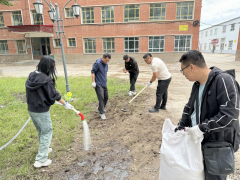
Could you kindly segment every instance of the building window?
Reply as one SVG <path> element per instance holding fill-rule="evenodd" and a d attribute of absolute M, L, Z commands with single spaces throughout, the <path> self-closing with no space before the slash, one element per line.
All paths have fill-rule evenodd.
<path fill-rule="evenodd" d="M 114 38 L 103 38 L 103 52 L 106 53 L 114 53 L 115 51 L 115 42 Z"/>
<path fill-rule="evenodd" d="M 206 31 L 205 36 L 206 38 L 208 35 L 208 31 Z"/>
<path fill-rule="evenodd" d="M 0 54 L 8 54 L 9 53 L 8 48 L 7 40 L 0 40 Z"/>
<path fill-rule="evenodd" d="M 0 27 L 4 27 L 4 21 L 2 12 L 0 12 Z"/>
<path fill-rule="evenodd" d="M 82 18 L 83 24 L 90 23 L 94 23 L 94 12 L 93 7 L 89 8 L 82 8 Z"/>
<path fill-rule="evenodd" d="M 101 8 L 102 14 L 102 23 L 107 23 L 114 22 L 114 6 L 105 6 L 107 7 L 103 7 Z"/>
<path fill-rule="evenodd" d="M 19 25 L 23 25 L 21 11 L 14 11 L 16 12 L 12 12 L 12 25 L 15 26 Z"/>
<path fill-rule="evenodd" d="M 76 47 L 76 38 L 68 38 L 68 47 Z"/>
<path fill-rule="evenodd" d="M 210 30 L 210 36 L 212 36 L 213 30 Z"/>
<path fill-rule="evenodd" d="M 150 15 L 149 20 L 165 20 L 166 14 L 166 3 L 162 3 L 160 4 L 150 4 Z"/>
<path fill-rule="evenodd" d="M 225 33 L 226 31 L 226 25 L 224 26 L 223 27 L 222 33 Z"/>
<path fill-rule="evenodd" d="M 231 28 L 230 31 L 234 31 L 235 29 L 235 24 L 231 24 Z"/>
<path fill-rule="evenodd" d="M 17 52 L 19 54 L 25 54 L 26 53 L 26 49 L 25 40 L 16 40 Z"/>
<path fill-rule="evenodd" d="M 31 10 L 32 18 L 32 24 L 37 25 L 41 24 L 42 26 L 43 22 L 43 18 L 42 17 L 44 16 L 40 15 L 37 15 L 35 10 L 33 10 L 32 12 Z"/>
<path fill-rule="evenodd" d="M 218 29 L 216 27 L 214 35 L 218 35 L 217 34 Z"/>
<path fill-rule="evenodd" d="M 85 53 L 96 53 L 96 45 L 95 38 L 84 38 L 84 41 Z"/>
<path fill-rule="evenodd" d="M 124 52 L 128 53 L 132 52 L 134 52 L 132 53 L 139 52 L 139 37 L 126 37 L 128 38 L 124 38 Z"/>
<path fill-rule="evenodd" d="M 73 18 L 73 9 L 71 8 L 65 8 L 65 17 L 68 18 Z"/>
<path fill-rule="evenodd" d="M 60 39 L 54 39 L 54 47 L 60 47 Z"/>
<path fill-rule="evenodd" d="M 139 21 L 139 5 L 125 5 L 124 8 L 124 22 Z"/>
<path fill-rule="evenodd" d="M 193 19 L 193 7 L 194 3 L 192 2 L 184 2 L 180 3 L 177 3 L 177 10 L 176 19 Z"/>
<path fill-rule="evenodd" d="M 233 42 L 234 41 L 229 41 L 229 43 L 228 50 L 232 50 Z"/>
<path fill-rule="evenodd" d="M 175 36 L 175 40 L 174 51 L 189 51 L 191 47 L 191 36 L 189 35 L 184 35 L 180 36 Z"/>
<path fill-rule="evenodd" d="M 156 36 L 152 37 L 149 37 L 149 52 L 163 52 L 164 50 L 164 36 Z"/>

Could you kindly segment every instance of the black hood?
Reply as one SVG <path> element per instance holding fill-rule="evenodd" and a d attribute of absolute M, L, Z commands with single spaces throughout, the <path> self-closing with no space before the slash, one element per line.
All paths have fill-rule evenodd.
<path fill-rule="evenodd" d="M 26 88 L 31 91 L 33 91 L 39 88 L 48 82 L 52 80 L 52 78 L 43 73 L 36 71 L 32 72 L 31 72 L 25 84 Z"/>
<path fill-rule="evenodd" d="M 229 70 L 223 71 L 220 69 L 214 66 L 210 68 L 211 70 L 210 75 L 209 73 L 209 78 L 212 78 L 210 77 L 215 76 L 221 73 L 225 73 L 230 74 L 234 79 L 235 77 L 235 69 L 231 69 Z"/>

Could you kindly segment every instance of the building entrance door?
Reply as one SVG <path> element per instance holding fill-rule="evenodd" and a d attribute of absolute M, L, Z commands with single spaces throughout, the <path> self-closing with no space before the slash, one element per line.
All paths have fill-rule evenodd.
<path fill-rule="evenodd" d="M 32 49 L 33 53 L 33 59 L 39 60 L 43 55 L 49 55 L 51 54 L 50 43 L 49 38 L 48 38 L 42 37 L 44 38 L 31 38 Z"/>

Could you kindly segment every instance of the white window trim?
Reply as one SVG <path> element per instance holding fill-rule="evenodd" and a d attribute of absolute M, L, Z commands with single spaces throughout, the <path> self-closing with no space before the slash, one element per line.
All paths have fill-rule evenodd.
<path fill-rule="evenodd" d="M 125 49 L 125 38 L 131 38 L 133 37 L 124 37 L 123 39 L 124 43 L 124 53 L 139 53 L 140 41 L 140 40 L 139 36 L 134 36 L 133 38 L 139 38 L 138 39 L 138 49 L 137 47 L 138 51 L 139 52 L 129 52 L 125 52 L 125 50 L 129 50 L 128 51 L 131 49 Z M 134 51 L 136 50 L 135 47 L 135 39 L 134 40 Z M 129 40 L 128 39 L 128 41 L 129 41 Z M 128 44 L 129 46 L 129 43 Z"/>
<path fill-rule="evenodd" d="M 12 13 L 15 12 L 20 11 L 21 12 L 22 22 L 23 26 L 24 24 L 22 12 L 22 10 L 13 10 L 15 11 L 11 11 L 11 22 L 12 26 L 17 26 L 13 24 L 13 17 Z"/>
<path fill-rule="evenodd" d="M 64 10 L 65 18 L 68 19 L 73 19 L 74 18 L 74 14 L 73 17 L 67 17 L 66 9 L 70 9 L 72 7 L 65 7 Z M 81 15 L 81 14 L 80 13 L 80 15 Z"/>
<path fill-rule="evenodd" d="M 192 19 L 176 19 L 177 13 L 177 3 L 182 3 L 185 1 L 180 1 L 178 2 L 177 0 L 176 5 L 176 10 L 175 19 L 176 21 L 181 20 L 187 21 L 188 20 L 194 20 L 195 10 L 195 1 L 186 1 L 189 2 L 193 2 L 193 12 Z M 173 3 L 171 1 L 167 3 Z M 164 3 L 164 2 L 163 1 L 163 3 Z"/>
<path fill-rule="evenodd" d="M 235 29 L 235 23 L 231 24 L 231 26 L 230 31 L 234 31 Z M 232 29 L 232 25 L 234 25 L 233 27 Z"/>
<path fill-rule="evenodd" d="M 56 48 L 61 48 L 61 46 L 55 46 L 55 39 L 59 39 L 60 41 L 60 38 L 53 38 L 53 47 Z"/>
<path fill-rule="evenodd" d="M 35 9 L 31 9 L 30 12 L 31 13 L 30 16 L 31 21 L 31 25 L 34 25 L 34 23 L 33 20 L 34 22 L 32 15 L 32 11 L 36 10 Z M 44 16 L 42 14 L 43 24 L 44 26 Z"/>
<path fill-rule="evenodd" d="M 23 54 L 27 54 L 27 50 L 26 39 L 16 39 L 15 42 L 16 54 L 20 55 Z M 19 41 L 20 40 L 24 40 L 25 41 L 24 45 L 25 43 L 25 53 L 18 53 L 17 41 Z"/>
<path fill-rule="evenodd" d="M 76 37 L 68 37 L 67 40 L 67 47 L 72 48 L 76 48 L 77 46 L 77 42 Z M 76 46 L 69 46 L 69 39 L 71 39 L 74 38 L 75 40 Z"/>
<path fill-rule="evenodd" d="M 233 45 L 234 41 L 232 40 L 231 39 L 228 43 L 228 50 L 232 50 L 233 49 Z M 231 49 L 229 49 L 230 42 L 231 40 L 232 44 Z"/>
<path fill-rule="evenodd" d="M 176 51 L 174 50 L 175 48 L 175 36 L 191 36 L 190 47 L 190 51 L 192 48 L 192 35 L 191 34 L 188 34 L 184 35 L 174 35 L 174 42 L 173 52 L 188 52 L 186 51 Z M 178 48 L 179 50 L 179 45 Z M 186 46 L 185 47 L 186 49 Z"/>
<path fill-rule="evenodd" d="M 84 54 L 103 54 L 101 53 L 97 53 L 97 48 L 96 39 L 98 38 L 94 37 L 82 37 L 83 53 Z M 84 39 L 89 39 L 90 38 L 95 39 L 96 51 L 96 53 L 85 53 L 85 44 Z"/>
<path fill-rule="evenodd" d="M 161 52 L 151 52 L 152 53 L 164 53 L 165 51 L 165 36 L 160 35 L 158 36 L 148 36 L 148 52 L 150 52 L 149 50 L 149 37 L 164 37 L 163 42 L 164 40 L 163 51 Z M 160 40 L 162 40 L 161 38 Z M 152 47 L 152 49 L 153 49 L 153 48 Z"/>

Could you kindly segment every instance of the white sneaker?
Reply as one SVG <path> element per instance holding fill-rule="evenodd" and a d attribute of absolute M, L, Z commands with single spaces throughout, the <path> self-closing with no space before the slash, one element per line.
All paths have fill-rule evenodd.
<path fill-rule="evenodd" d="M 136 95 L 136 92 L 134 91 L 132 91 L 132 95 Z"/>
<path fill-rule="evenodd" d="M 51 153 L 53 149 L 52 148 L 48 148 L 48 153 Z"/>
<path fill-rule="evenodd" d="M 96 113 L 99 113 L 99 110 L 97 108 Z M 104 114 L 106 112 L 105 108 L 104 110 Z"/>
<path fill-rule="evenodd" d="M 45 166 L 49 166 L 52 162 L 52 160 L 48 159 L 46 161 L 42 163 L 43 162 L 37 161 L 35 161 L 34 166 L 36 168 L 44 167 Z"/>
<path fill-rule="evenodd" d="M 132 96 L 132 91 L 129 91 L 129 96 Z"/>
<path fill-rule="evenodd" d="M 105 114 L 100 114 L 101 119 L 105 120 L 106 118 Z"/>

